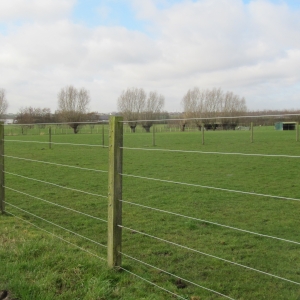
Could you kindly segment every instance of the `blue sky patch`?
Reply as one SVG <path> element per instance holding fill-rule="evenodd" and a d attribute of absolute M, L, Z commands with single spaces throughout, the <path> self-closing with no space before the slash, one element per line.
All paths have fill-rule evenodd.
<path fill-rule="evenodd" d="M 7 34 L 7 26 L 2 23 L 0 23 L 0 34 L 5 35 Z"/>
<path fill-rule="evenodd" d="M 300 1 L 298 0 L 269 0 L 269 2 L 277 4 L 281 4 L 285 3 L 290 7 L 293 9 L 300 9 Z M 243 3 L 247 4 L 254 1 L 256 0 L 243 0 Z"/>
<path fill-rule="evenodd" d="M 122 26 L 127 28 L 130 30 L 144 30 L 145 22 L 141 21 L 136 18 L 135 13 L 130 4 L 125 1 L 108 1 L 86 0 L 80 0 L 74 8 L 73 13 L 73 20 L 76 22 L 83 23 L 89 27 L 104 26 Z"/>

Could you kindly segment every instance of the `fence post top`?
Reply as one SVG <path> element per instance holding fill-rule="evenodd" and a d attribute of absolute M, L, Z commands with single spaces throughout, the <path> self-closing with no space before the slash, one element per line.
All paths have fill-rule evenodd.
<path fill-rule="evenodd" d="M 120 116 L 113 115 L 109 117 L 110 121 L 112 119 L 116 119 L 123 120 L 123 118 L 124 117 Z"/>

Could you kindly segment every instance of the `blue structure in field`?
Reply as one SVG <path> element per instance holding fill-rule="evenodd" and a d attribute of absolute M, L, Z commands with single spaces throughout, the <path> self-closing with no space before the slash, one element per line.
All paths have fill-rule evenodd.
<path fill-rule="evenodd" d="M 295 130 L 297 125 L 297 123 L 295 122 L 278 122 L 276 123 L 275 124 L 275 130 Z"/>

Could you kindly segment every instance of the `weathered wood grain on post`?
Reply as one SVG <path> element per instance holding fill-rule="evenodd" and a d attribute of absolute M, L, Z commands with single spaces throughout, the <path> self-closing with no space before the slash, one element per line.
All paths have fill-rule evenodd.
<path fill-rule="evenodd" d="M 122 228 L 117 225 L 122 225 L 122 202 L 120 201 L 122 198 L 122 167 L 123 153 L 122 149 L 123 145 L 123 118 L 112 116 L 109 121 L 109 162 L 108 185 L 108 255 L 108 268 L 117 268 L 121 266 L 121 254 Z"/>
<path fill-rule="evenodd" d="M 5 211 L 5 197 L 4 178 L 4 123 L 2 122 L 0 122 L 0 207 L 1 213 L 4 213 Z"/>

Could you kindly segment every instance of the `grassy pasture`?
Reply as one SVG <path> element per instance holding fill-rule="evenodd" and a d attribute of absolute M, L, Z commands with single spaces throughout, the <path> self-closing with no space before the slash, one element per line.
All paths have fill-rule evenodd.
<path fill-rule="evenodd" d="M 123 256 L 124 268 L 186 299 L 220 299 L 225 298 L 184 281 L 188 285 L 183 289 L 178 289 L 175 283 L 177 278 L 183 278 L 236 299 L 300 299 L 299 285 L 266 275 L 136 233 L 136 230 L 230 261 L 300 283 L 300 245 L 221 227 L 211 223 L 217 223 L 284 239 L 300 242 L 299 202 L 197 187 L 197 185 L 268 195 L 300 199 L 299 180 L 300 158 L 271 157 L 137 150 L 124 149 L 124 174 L 192 184 L 196 186 L 189 186 L 167 182 L 123 176 L 123 200 L 191 217 L 187 218 L 123 203 L 123 225 L 135 230 L 123 230 L 123 247 L 122 252 L 146 263 L 175 274 L 175 278 Z M 82 251 L 8 214 L 0 217 L 0 258 L 1 264 L 0 289 L 9 289 L 22 299 L 173 299 L 173 296 L 125 272 L 116 273 L 106 269 L 106 262 Z M 9 203 L 103 245 L 107 243 L 106 223 L 42 201 L 38 197 L 105 220 L 107 216 L 107 200 L 101 196 L 107 196 L 107 173 L 65 167 L 5 157 L 7 211 L 71 242 L 105 259 L 107 249 L 8 205 Z M 254 143 L 250 143 L 250 131 L 205 131 L 205 145 L 201 144 L 201 132 L 156 132 L 156 147 L 152 147 L 152 135 L 141 132 L 131 134 L 126 130 L 124 136 L 124 146 L 148 149 L 165 149 L 212 152 L 300 155 L 300 143 L 295 142 L 295 131 L 279 132 L 270 127 L 256 127 L 254 133 Z M 28 134 L 15 136 L 7 125 L 6 132 L 5 155 L 85 168 L 108 171 L 108 148 L 56 144 L 49 150 L 47 134 Z M 52 142 L 63 143 L 102 145 L 101 131 L 88 134 L 54 134 Z M 66 187 L 89 192 L 85 194 L 36 181 L 29 180 L 23 177 L 33 178 Z M 8 142 L 13 139 L 46 142 L 45 144 Z M 104 144 L 108 143 L 107 128 Z"/>

